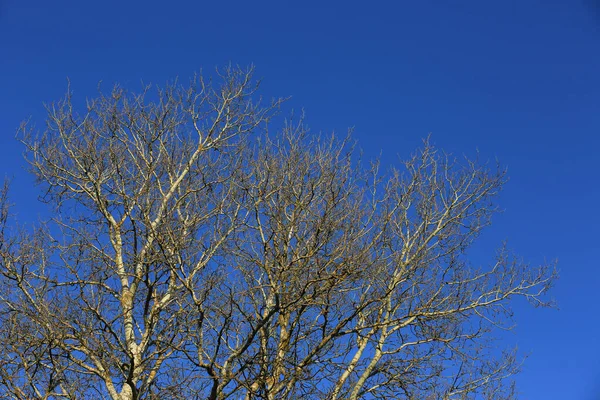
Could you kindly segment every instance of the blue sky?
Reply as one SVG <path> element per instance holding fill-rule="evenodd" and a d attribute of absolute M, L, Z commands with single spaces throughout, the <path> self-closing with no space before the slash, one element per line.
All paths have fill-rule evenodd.
<path fill-rule="evenodd" d="M 516 344 L 529 357 L 517 382 L 524 399 L 598 399 L 600 392 L 600 341 L 598 236 L 600 193 L 600 6 L 593 1 L 569 0 L 362 2 L 209 1 L 52 1 L 0 0 L 0 173 L 13 177 L 13 197 L 22 222 L 33 220 L 42 211 L 32 179 L 23 171 L 22 149 L 13 139 L 16 127 L 28 116 L 43 127 L 43 102 L 55 100 L 64 93 L 68 76 L 76 97 L 92 96 L 100 79 L 108 86 L 117 81 L 129 88 L 139 88 L 141 80 L 161 83 L 176 76 L 186 78 L 201 68 L 210 71 L 229 62 L 241 65 L 255 64 L 264 97 L 292 96 L 287 109 L 306 109 L 308 124 L 316 131 L 344 133 L 351 126 L 367 157 L 381 155 L 384 163 L 393 163 L 397 155 L 409 155 L 430 132 L 433 143 L 455 154 L 474 154 L 477 148 L 483 159 L 497 159 L 509 169 L 510 180 L 499 201 L 505 212 L 497 217 L 475 252 L 483 261 L 505 238 L 512 249 L 533 265 L 558 258 L 561 278 L 552 293 L 561 310 L 536 310 L 518 303 L 515 334 L 505 335 L 506 344 Z"/>

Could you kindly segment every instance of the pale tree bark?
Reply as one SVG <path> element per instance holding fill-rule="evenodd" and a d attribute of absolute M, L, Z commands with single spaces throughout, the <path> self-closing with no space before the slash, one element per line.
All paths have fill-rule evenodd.
<path fill-rule="evenodd" d="M 360 399 L 383 398 L 416 399 L 513 398 L 512 378 L 519 366 L 518 356 L 494 352 L 493 330 L 510 328 L 510 299 L 520 297 L 545 307 L 544 296 L 555 276 L 552 266 L 529 267 L 503 247 L 486 266 L 472 265 L 469 250 L 496 210 L 494 200 L 506 180 L 503 170 L 468 160 L 460 161 L 435 149 L 428 141 L 396 170 L 381 172 L 377 161 L 363 166 L 351 139 L 310 135 L 301 121 L 288 121 L 274 131 L 267 124 L 282 101 L 260 105 L 250 71 L 227 69 L 213 83 L 196 76 L 186 88 L 177 84 L 135 95 L 119 88 L 90 100 L 80 112 L 70 97 L 48 107 L 47 128 L 39 134 L 24 125 L 19 136 L 26 147 L 26 157 L 55 216 L 33 231 L 11 223 L 7 187 L 2 191 L 0 221 L 0 390 L 6 398 L 213 399 Z"/>

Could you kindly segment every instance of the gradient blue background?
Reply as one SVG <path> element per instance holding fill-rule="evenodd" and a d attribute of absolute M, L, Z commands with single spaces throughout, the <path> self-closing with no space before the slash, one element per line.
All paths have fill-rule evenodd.
<path fill-rule="evenodd" d="M 21 120 L 30 117 L 43 127 L 43 102 L 55 100 L 64 93 L 68 76 L 77 99 L 94 95 L 98 80 L 137 89 L 141 80 L 161 83 L 176 76 L 186 78 L 201 68 L 207 71 L 227 63 L 256 66 L 256 76 L 263 79 L 262 94 L 267 97 L 292 95 L 287 108 L 306 109 L 308 124 L 316 131 L 344 133 L 351 126 L 367 157 L 381 155 L 385 164 L 393 162 L 397 154 L 407 156 L 431 131 L 433 143 L 456 154 L 474 154 L 478 148 L 483 159 L 497 159 L 509 169 L 510 181 L 499 201 L 505 212 L 498 216 L 473 253 L 477 262 L 488 260 L 501 241 L 507 239 L 510 247 L 532 265 L 558 259 L 561 277 L 553 292 L 561 310 L 536 310 L 517 302 L 516 333 L 504 335 L 501 346 L 518 345 L 523 354 L 530 354 L 518 382 L 523 399 L 600 400 L 600 357 L 599 243 L 600 165 L 600 9 L 596 3 L 576 0 L 335 2 L 235 1 L 52 1 L 0 0 L 0 173 L 13 178 L 13 197 L 20 222 L 31 222 L 44 213 L 31 177 L 24 172 L 20 146 L 12 138 Z"/>

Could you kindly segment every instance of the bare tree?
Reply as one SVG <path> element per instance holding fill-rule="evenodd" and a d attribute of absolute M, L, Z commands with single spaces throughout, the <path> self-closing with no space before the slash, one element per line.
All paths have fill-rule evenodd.
<path fill-rule="evenodd" d="M 26 157 L 44 192 L 43 199 L 54 207 L 54 218 L 34 231 L 11 224 L 7 187 L 2 191 L 0 221 L 0 391 L 6 399 L 110 398 L 114 400 L 207 398 L 212 399 L 442 399 L 513 398 L 512 375 L 518 370 L 515 353 L 500 354 L 494 347 L 492 330 L 510 328 L 510 298 L 524 297 L 536 305 L 547 305 L 542 298 L 556 275 L 550 266 L 530 268 L 501 248 L 488 267 L 472 266 L 467 251 L 496 210 L 493 200 L 506 180 L 504 171 L 467 160 L 461 162 L 433 148 L 428 142 L 398 169 L 382 173 L 377 162 L 363 166 L 350 139 L 309 135 L 301 122 L 287 122 L 273 135 L 266 126 L 282 100 L 261 106 L 250 71 L 227 69 L 215 84 L 197 76 L 186 88 L 176 83 L 154 91 L 148 86 L 138 95 L 118 88 L 87 101 L 85 111 L 77 112 L 69 92 L 63 101 L 48 106 L 47 128 L 39 134 L 24 124 L 19 137 L 26 147 Z"/>

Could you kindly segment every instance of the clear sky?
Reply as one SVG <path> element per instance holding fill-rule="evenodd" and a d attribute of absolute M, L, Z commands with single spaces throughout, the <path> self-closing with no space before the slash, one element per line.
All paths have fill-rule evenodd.
<path fill-rule="evenodd" d="M 381 155 L 385 164 L 393 162 L 397 154 L 408 155 L 430 132 L 433 143 L 458 155 L 480 151 L 481 159 L 497 159 L 509 169 L 510 180 L 499 201 L 505 212 L 498 216 L 474 253 L 484 261 L 503 240 L 531 265 L 558 258 L 561 277 L 552 293 L 561 310 L 536 310 L 517 303 L 516 334 L 504 335 L 507 345 L 518 345 L 523 354 L 530 354 L 517 381 L 524 400 L 600 400 L 600 265 L 599 261 L 600 147 L 600 5 L 592 0 L 438 1 L 293 1 L 84 1 L 0 0 L 0 173 L 13 177 L 13 197 L 21 222 L 33 221 L 43 208 L 36 203 L 37 190 L 23 168 L 22 149 L 12 138 L 21 120 L 30 117 L 43 127 L 43 103 L 57 99 L 64 93 L 68 76 L 77 99 L 94 95 L 98 81 L 138 89 L 141 80 L 162 83 L 176 76 L 186 78 L 201 68 L 210 71 L 229 62 L 241 65 L 255 64 L 264 97 L 292 96 L 287 107 L 306 110 L 308 123 L 314 131 L 341 132 L 352 126 L 367 157 Z"/>

